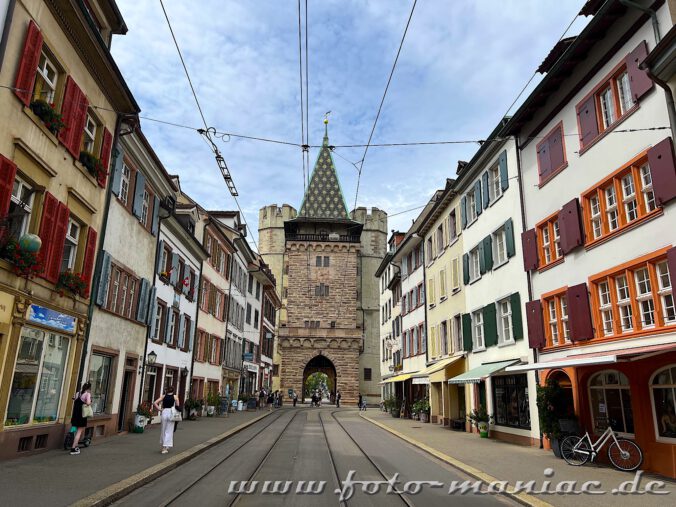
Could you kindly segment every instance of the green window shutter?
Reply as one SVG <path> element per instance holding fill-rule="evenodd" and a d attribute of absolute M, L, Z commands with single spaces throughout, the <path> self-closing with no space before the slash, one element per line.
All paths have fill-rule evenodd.
<path fill-rule="evenodd" d="M 473 346 L 472 337 L 472 320 L 470 314 L 462 314 L 462 323 L 463 343 L 463 347 L 464 351 L 468 352 L 472 351 Z"/>
<path fill-rule="evenodd" d="M 475 208 L 476 214 L 477 216 L 481 214 L 482 212 L 482 200 L 481 183 L 478 179 L 475 183 L 474 187 L 475 199 Z"/>
<path fill-rule="evenodd" d="M 189 337 L 188 350 L 192 351 L 194 343 L 195 327 L 195 321 L 193 320 L 190 325 L 190 333 Z"/>
<path fill-rule="evenodd" d="M 100 277 L 96 297 L 96 304 L 102 307 L 106 306 L 111 270 L 111 257 L 108 252 L 104 251 L 101 257 Z"/>
<path fill-rule="evenodd" d="M 145 322 L 147 317 L 148 304 L 149 286 L 149 281 L 142 277 L 140 287 L 136 315 L 136 320 L 141 322 Z"/>
<path fill-rule="evenodd" d="M 522 313 L 519 292 L 510 295 L 510 302 L 511 306 L 512 318 L 513 336 L 515 340 L 522 340 L 524 335 L 523 331 L 522 318 Z"/>
<path fill-rule="evenodd" d="M 143 198 L 145 190 L 145 176 L 139 171 L 136 172 L 136 177 L 134 194 L 134 198 L 132 206 L 132 212 L 137 218 L 141 219 L 142 215 L 142 210 Z"/>
<path fill-rule="evenodd" d="M 151 232 L 154 237 L 157 233 L 159 228 L 159 219 L 160 199 L 155 195 L 153 203 L 153 215 L 151 225 Z"/>
<path fill-rule="evenodd" d="M 162 258 L 162 254 L 164 250 L 164 241 L 160 239 L 156 252 L 156 259 L 155 263 L 157 267 L 156 274 L 160 273 L 164 270 L 164 266 L 161 266 L 160 263 Z"/>
<path fill-rule="evenodd" d="M 486 271 L 485 257 L 484 250 L 484 244 L 482 240 L 478 245 L 479 262 L 480 270 L 480 274 L 483 275 Z"/>
<path fill-rule="evenodd" d="M 496 312 L 496 308 L 495 304 L 490 304 L 482 309 L 484 333 L 484 338 L 485 346 L 488 347 L 497 345 L 498 339 L 497 333 Z"/>
<path fill-rule="evenodd" d="M 461 199 L 461 219 L 462 229 L 465 229 L 467 224 L 467 205 L 466 198 L 464 195 Z"/>
<path fill-rule="evenodd" d="M 514 235 L 513 222 L 511 218 L 506 221 L 504 225 L 505 231 L 506 246 L 507 256 L 512 258 L 515 254 L 515 244 Z"/>
<path fill-rule="evenodd" d="M 489 235 L 483 239 L 483 249 L 485 269 L 486 271 L 490 271 L 493 267 L 492 246 L 492 237 Z"/>
<path fill-rule="evenodd" d="M 164 342 L 170 344 L 172 343 L 174 337 L 170 333 L 170 329 L 172 317 L 173 312 L 171 306 L 167 306 L 166 311 L 165 331 Z"/>
<path fill-rule="evenodd" d="M 489 175 L 487 171 L 482 174 L 482 176 L 483 196 L 483 207 L 484 209 L 488 207 L 490 203 L 489 182 Z"/>
<path fill-rule="evenodd" d="M 469 256 L 466 252 L 466 254 L 463 254 L 463 281 L 465 285 L 469 285 Z"/>
<path fill-rule="evenodd" d="M 148 299 L 148 308 L 146 317 L 146 324 L 151 326 L 151 338 L 154 333 L 155 320 L 156 304 L 156 287 L 152 286 Z"/>
<path fill-rule="evenodd" d="M 507 155 L 506 150 L 500 154 L 498 159 L 499 171 L 501 183 L 501 188 L 504 192 L 509 186 L 509 182 L 507 162 Z"/>

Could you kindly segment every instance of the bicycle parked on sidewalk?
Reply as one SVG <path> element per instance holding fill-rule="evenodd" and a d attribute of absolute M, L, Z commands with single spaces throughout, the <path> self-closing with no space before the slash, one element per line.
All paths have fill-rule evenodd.
<path fill-rule="evenodd" d="M 588 461 L 594 462 L 601 449 L 608 441 L 612 439 L 607 451 L 608 457 L 614 467 L 623 471 L 632 471 L 637 469 L 641 466 L 643 459 L 643 454 L 639 446 L 631 440 L 617 437 L 610 425 L 594 443 L 587 431 L 583 437 L 572 435 L 565 438 L 561 443 L 561 453 L 565 461 L 569 464 L 575 466 L 582 466 Z"/>

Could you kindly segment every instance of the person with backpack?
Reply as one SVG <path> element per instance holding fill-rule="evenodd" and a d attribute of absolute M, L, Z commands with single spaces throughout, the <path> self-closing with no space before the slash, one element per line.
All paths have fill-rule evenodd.
<path fill-rule="evenodd" d="M 80 449 L 78 445 L 81 437 L 87 426 L 88 417 L 93 416 L 91 393 L 91 382 L 85 382 L 74 396 L 73 411 L 71 419 L 71 425 L 77 428 L 71 448 L 70 455 L 76 455 L 80 454 Z"/>
<path fill-rule="evenodd" d="M 166 388 L 165 395 L 157 399 L 154 403 L 155 408 L 160 412 L 161 422 L 160 443 L 162 447 L 161 453 L 165 454 L 169 452 L 169 448 L 173 447 L 173 437 L 175 425 L 173 418 L 173 409 L 180 404 L 178 397 L 174 395 L 174 389 L 171 385 Z"/>

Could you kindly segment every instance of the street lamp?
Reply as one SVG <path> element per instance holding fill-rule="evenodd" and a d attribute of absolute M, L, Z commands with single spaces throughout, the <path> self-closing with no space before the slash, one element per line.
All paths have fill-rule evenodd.
<path fill-rule="evenodd" d="M 153 351 L 152 351 L 148 354 L 147 359 L 147 363 L 149 366 L 153 366 L 155 363 L 157 358 L 157 354 Z"/>

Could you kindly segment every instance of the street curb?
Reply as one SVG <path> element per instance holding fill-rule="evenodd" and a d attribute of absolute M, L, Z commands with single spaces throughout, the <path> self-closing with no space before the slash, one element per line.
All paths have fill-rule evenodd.
<path fill-rule="evenodd" d="M 424 451 L 438 459 L 460 470 L 470 476 L 485 483 L 502 482 L 494 477 L 424 444 L 401 433 L 361 413 L 359 415 L 373 424 Z M 531 507 L 553 507 L 552 504 L 526 493 L 521 492 L 515 493 L 511 485 L 504 493 L 507 496 L 523 505 Z"/>
<path fill-rule="evenodd" d="M 109 486 L 72 504 L 73 507 L 102 507 L 107 506 L 166 473 L 187 462 L 230 437 L 270 415 L 275 412 L 267 412 L 262 415 L 235 427 L 200 444 L 194 446 L 168 459 Z"/>

